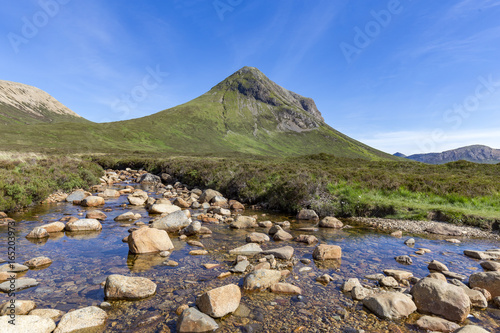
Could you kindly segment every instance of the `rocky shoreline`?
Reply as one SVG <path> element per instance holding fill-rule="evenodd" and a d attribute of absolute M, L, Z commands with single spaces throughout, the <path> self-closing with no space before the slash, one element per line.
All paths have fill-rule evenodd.
<path fill-rule="evenodd" d="M 280 331 L 269 323 L 253 323 L 240 313 L 245 311 L 243 301 L 269 294 L 282 295 L 278 302 L 273 301 L 266 305 L 271 309 L 281 303 L 312 304 L 306 291 L 297 285 L 302 276 L 311 276 L 315 282 L 314 288 L 327 288 L 340 289 L 354 313 L 350 317 L 359 319 L 365 309 L 379 317 L 377 330 L 389 328 L 393 331 L 409 331 L 404 320 L 421 329 L 444 332 L 489 332 L 475 325 L 461 326 L 472 312 L 490 307 L 500 307 L 500 250 L 475 251 L 469 249 L 463 253 L 470 258 L 484 260 L 481 264 L 485 271 L 466 276 L 449 271 L 446 265 L 432 258 L 432 250 L 419 248 L 416 254 L 427 256 L 429 275 L 419 278 L 407 269 L 385 269 L 376 274 L 361 275 L 356 278 L 344 278 L 338 274 L 342 259 L 345 255 L 341 246 L 322 243 L 315 235 L 318 229 L 339 230 L 349 227 L 334 217 L 319 218 L 315 211 L 304 209 L 297 214 L 297 221 L 307 221 L 310 226 L 294 228 L 289 221 L 260 221 L 256 216 L 244 215 L 245 206 L 236 200 L 229 200 L 220 193 L 210 189 L 189 189 L 165 173 L 160 176 L 129 169 L 125 171 L 108 170 L 101 180 L 103 184 L 92 187 L 92 193 L 80 190 L 67 194 L 58 193 L 47 200 L 54 202 L 68 201 L 87 210 L 86 217 L 66 216 L 58 221 L 34 227 L 25 237 L 32 240 L 43 240 L 63 231 L 70 233 L 100 232 L 111 208 L 106 208 L 106 201 L 126 196 L 128 203 L 121 207 L 126 210 L 143 206 L 151 218 L 148 223 L 141 221 L 142 216 L 130 210 L 115 217 L 117 223 L 131 223 L 126 237 L 121 240 L 127 244 L 130 255 L 157 255 L 165 265 L 174 269 L 180 264 L 171 258 L 176 249 L 172 240 L 191 247 L 187 259 L 222 252 L 226 263 L 203 263 L 205 270 L 220 270 L 212 278 L 219 286 L 200 289 L 190 303 L 172 304 L 175 309 L 176 332 L 232 331 L 237 327 L 241 332 Z M 19 326 L 35 332 L 68 332 L 81 329 L 104 331 L 110 311 L 121 301 L 138 302 L 153 297 L 165 287 L 159 278 L 148 278 L 127 274 L 109 274 L 99 286 L 105 295 L 100 304 L 72 310 L 66 313 L 53 309 L 35 309 L 36 304 L 28 300 L 17 300 L 13 309 L 6 302 L 1 306 L 0 331 L 10 332 L 9 315 L 14 313 Z M 402 237 L 403 233 L 420 234 L 433 234 L 454 242 L 462 238 L 483 238 L 498 240 L 498 235 L 468 227 L 452 226 L 438 222 L 353 218 L 346 222 L 389 232 L 395 237 Z M 207 244 L 216 229 L 223 226 L 247 244 L 231 248 L 209 248 Z M 342 316 L 348 316 L 348 311 L 339 309 L 340 317 L 332 322 L 329 316 L 323 316 L 322 331 L 341 332 L 364 332 L 368 327 L 360 320 L 355 328 L 342 324 Z M 0 273 L 17 274 L 34 269 L 44 269 L 53 262 L 50 258 L 43 256 L 30 259 L 23 264 L 0 266 Z M 129 180 L 155 188 L 155 195 L 129 185 L 121 190 L 109 189 L 110 185 Z M 20 277 L 15 280 L 15 291 L 38 286 L 40 282 L 32 278 Z M 306 321 L 317 321 L 313 316 L 313 308 L 299 309 Z M 407 265 L 411 264 L 411 256 L 403 255 L 395 258 L 397 262 Z M 7 291 L 12 285 L 7 281 L 0 284 L 0 290 Z M 320 267 L 329 273 L 316 274 L 311 266 Z M 297 326 L 292 332 L 308 331 L 306 326 Z M 150 317 L 152 324 L 163 316 Z M 235 319 L 236 327 L 227 325 Z M 162 332 L 169 332 L 169 328 L 162 326 Z M 404 321 L 394 326 L 393 321 Z M 408 238 L 402 246 L 411 243 Z M 317 310 L 323 305 L 319 301 Z"/>

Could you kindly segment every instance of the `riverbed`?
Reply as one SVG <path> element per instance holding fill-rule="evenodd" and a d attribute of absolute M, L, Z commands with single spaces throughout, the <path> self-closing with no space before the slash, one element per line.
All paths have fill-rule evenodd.
<path fill-rule="evenodd" d="M 189 245 L 174 234 L 169 234 L 175 247 L 168 259 L 156 254 L 131 255 L 122 239 L 129 234 L 128 230 L 138 222 L 148 223 L 152 218 L 143 206 L 129 206 L 125 194 L 118 198 L 106 200 L 105 207 L 97 207 L 107 215 L 99 232 L 73 233 L 63 232 L 51 235 L 49 239 L 33 241 L 24 238 L 34 227 L 59 220 L 65 216 L 85 217 L 86 212 L 96 208 L 86 208 L 68 203 L 45 204 L 11 215 L 16 221 L 16 262 L 21 263 L 38 256 L 48 256 L 54 263 L 43 269 L 27 271 L 24 276 L 36 279 L 40 285 L 16 293 L 18 300 L 34 300 L 39 308 L 55 308 L 66 312 L 75 309 L 92 305 L 98 306 L 105 301 L 102 283 L 110 273 L 149 278 L 158 285 L 156 294 L 148 299 L 130 302 L 126 301 L 110 302 L 111 306 L 105 308 L 108 316 L 105 332 L 174 332 L 178 316 L 175 311 L 182 304 L 194 305 L 197 296 L 210 289 L 232 283 L 241 285 L 245 274 L 233 274 L 221 280 L 218 276 L 232 267 L 236 256 L 228 254 L 229 250 L 246 244 L 245 237 L 250 231 L 267 232 L 263 227 L 250 230 L 231 230 L 227 224 L 204 223 L 213 233 L 208 237 L 189 237 L 203 243 L 209 255 L 191 256 L 188 251 L 200 249 Z M 294 247 L 294 257 L 298 259 L 286 281 L 302 288 L 302 296 L 292 296 L 261 292 L 243 293 L 240 308 L 233 314 L 217 320 L 221 332 L 344 332 L 350 328 L 370 332 L 420 332 L 414 323 L 420 315 L 414 314 L 407 319 L 393 322 L 381 320 L 340 290 L 343 280 L 353 277 L 359 278 L 363 284 L 375 286 L 377 282 L 363 279 L 364 275 L 382 273 L 384 269 L 404 269 L 421 278 L 429 274 L 427 264 L 434 259 L 446 264 L 450 271 L 468 276 L 482 269 L 477 260 L 464 256 L 463 250 L 485 250 L 499 247 L 499 241 L 493 238 L 475 238 L 457 237 L 461 243 L 447 243 L 446 238 L 404 232 L 402 239 L 391 236 L 388 229 L 384 231 L 350 220 L 342 220 L 347 227 L 340 229 L 315 228 L 315 222 L 297 222 L 294 217 L 268 211 L 246 210 L 241 214 L 257 216 L 258 221 L 290 221 L 290 228 L 285 230 L 295 236 L 303 234 L 316 236 L 320 243 L 339 245 L 342 249 L 342 261 L 326 264 L 312 260 L 314 246 L 292 241 L 269 241 L 261 245 L 264 250 L 287 245 Z M 500 310 L 491 306 L 485 310 L 473 310 L 467 321 L 495 332 L 500 321 Z M 124 223 L 114 221 L 115 217 L 128 211 L 141 214 L 142 218 L 134 222 Z M 401 255 L 410 255 L 413 262 L 410 266 L 397 263 L 394 258 Z M 316 282 L 316 278 L 324 274 L 330 274 L 335 280 L 326 285 Z M 7 245 L 7 228 L 0 229 L 0 241 Z M 133 183 L 119 183 L 109 188 L 120 189 L 127 185 L 140 186 Z M 415 246 L 409 247 L 403 242 L 410 237 L 415 238 Z M 179 263 L 175 267 L 164 265 L 166 259 Z M 431 252 L 420 255 L 414 254 L 420 247 Z M 202 264 L 221 264 L 214 269 L 206 269 Z M 160 197 L 152 188 L 147 188 L 149 196 Z M 0 303 L 9 300 L 7 294 L 0 293 Z M 5 250 L 0 259 L 7 260 L 7 254 Z M 314 228 L 308 231 L 298 230 L 302 228 Z M 204 211 L 192 210 L 193 215 Z"/>

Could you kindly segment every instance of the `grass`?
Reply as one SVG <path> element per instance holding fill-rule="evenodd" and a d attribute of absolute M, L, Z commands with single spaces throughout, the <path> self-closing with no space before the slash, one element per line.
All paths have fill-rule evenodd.
<path fill-rule="evenodd" d="M 103 172 L 102 168 L 98 165 L 88 160 L 59 156 L 43 156 L 39 154 L 13 154 L 10 156 L 4 153 L 0 159 L 0 211 L 18 210 L 39 202 L 45 199 L 51 194 L 59 190 L 68 192 L 77 188 L 87 188 L 94 184 L 98 184 Z"/>

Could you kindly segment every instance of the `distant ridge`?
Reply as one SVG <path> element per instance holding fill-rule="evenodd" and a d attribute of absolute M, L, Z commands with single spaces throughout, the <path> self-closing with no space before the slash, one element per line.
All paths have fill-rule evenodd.
<path fill-rule="evenodd" d="M 500 149 L 496 149 L 483 145 L 473 145 L 459 148 L 438 153 L 417 154 L 406 156 L 400 153 L 393 154 L 396 156 L 405 157 L 413 160 L 430 164 L 442 164 L 462 160 L 478 163 L 493 164 L 500 163 Z"/>
<path fill-rule="evenodd" d="M 46 123 L 67 122 L 78 121 L 76 122 L 86 121 L 82 117 L 65 106 L 49 94 L 35 87 L 15 82 L 0 80 L 0 124 L 29 124 Z"/>

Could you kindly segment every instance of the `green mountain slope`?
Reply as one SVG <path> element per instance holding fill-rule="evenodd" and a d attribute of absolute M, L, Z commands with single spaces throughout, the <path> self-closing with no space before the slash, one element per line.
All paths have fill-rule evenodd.
<path fill-rule="evenodd" d="M 58 150 L 62 148 L 73 151 L 121 151 L 166 152 L 181 154 L 231 154 L 238 153 L 273 156 L 292 156 L 319 153 L 327 153 L 345 157 L 357 157 L 367 159 L 398 159 L 361 143 L 346 136 L 325 124 L 321 115 L 312 99 L 303 97 L 280 87 L 255 68 L 244 67 L 201 96 L 189 102 L 146 117 L 124 121 L 101 124 L 51 124 L 24 126 L 22 130 L 15 127 L 7 128 L 0 140 L 0 145 L 9 142 L 23 150 L 30 147 L 49 148 Z M 36 138 L 36 133 L 44 133 Z"/>
<path fill-rule="evenodd" d="M 46 123 L 71 122 L 89 122 L 69 109 L 46 92 L 32 86 L 14 82 L 0 80 L 0 125 L 20 125 Z"/>

